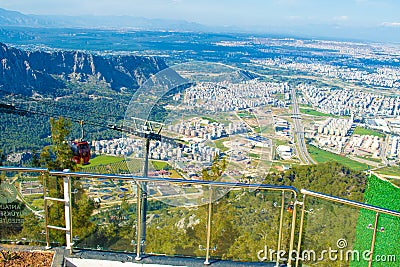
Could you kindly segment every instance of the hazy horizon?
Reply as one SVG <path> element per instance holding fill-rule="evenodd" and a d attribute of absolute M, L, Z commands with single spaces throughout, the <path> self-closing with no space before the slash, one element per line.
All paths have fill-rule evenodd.
<path fill-rule="evenodd" d="M 264 1 L 260 0 L 238 1 L 221 0 L 217 1 L 205 0 L 201 1 L 185 0 L 119 0 L 115 1 L 103 0 L 76 0 L 66 1 L 38 0 L 33 2 L 21 0 L 8 1 L 0 0 L 0 7 L 9 10 L 20 12 L 24 14 L 45 15 L 57 15 L 80 16 L 90 15 L 101 16 L 123 16 L 142 17 L 152 19 L 172 19 L 198 23 L 210 27 L 224 27 L 256 32 L 323 36 L 337 38 L 366 39 L 380 41 L 400 42 L 394 35 L 400 32 L 400 20 L 398 16 L 400 12 L 400 2 L 393 0 L 340 0 L 336 1 L 320 0 L 274 0 Z"/>

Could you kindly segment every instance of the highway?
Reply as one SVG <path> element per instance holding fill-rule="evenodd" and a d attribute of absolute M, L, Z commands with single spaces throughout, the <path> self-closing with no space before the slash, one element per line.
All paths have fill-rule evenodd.
<path fill-rule="evenodd" d="M 294 131 L 294 135 L 296 142 L 299 159 L 302 163 L 307 164 L 316 164 L 316 163 L 311 157 L 308 152 L 305 141 L 304 132 L 304 130 L 301 123 L 300 112 L 297 99 L 296 92 L 296 90 L 293 86 L 291 90 L 292 103 L 293 119 Z"/>

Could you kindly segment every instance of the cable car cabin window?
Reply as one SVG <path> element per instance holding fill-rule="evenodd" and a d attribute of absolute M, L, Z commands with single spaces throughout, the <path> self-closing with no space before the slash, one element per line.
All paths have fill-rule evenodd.
<path fill-rule="evenodd" d="M 79 154 L 79 150 L 76 144 L 74 143 L 71 144 L 71 149 L 74 155 L 78 156 Z"/>

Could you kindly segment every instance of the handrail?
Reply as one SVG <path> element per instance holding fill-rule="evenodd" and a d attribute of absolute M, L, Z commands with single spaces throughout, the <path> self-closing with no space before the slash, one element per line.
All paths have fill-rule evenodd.
<path fill-rule="evenodd" d="M 349 200 L 333 196 L 304 189 L 301 189 L 300 192 L 304 195 L 312 196 L 315 197 L 327 200 L 334 202 L 343 204 L 359 208 L 370 210 L 384 214 L 391 215 L 391 216 L 400 217 L 400 212 L 383 208 L 363 203 Z"/>
<path fill-rule="evenodd" d="M 298 189 L 292 186 L 275 185 L 263 184 L 248 184 L 244 183 L 222 182 L 215 181 L 197 180 L 173 179 L 169 178 L 153 177 L 129 176 L 121 175 L 110 175 L 90 173 L 77 172 L 61 171 L 49 171 L 48 169 L 34 168 L 17 167 L 1 166 L 0 171 L 14 171 L 37 172 L 47 172 L 51 175 L 65 177 L 65 176 L 81 178 L 91 178 L 114 179 L 125 180 L 130 181 L 134 180 L 140 182 L 167 182 L 179 184 L 192 184 L 205 186 L 220 187 L 238 188 L 261 189 L 281 191 L 291 191 L 296 197 L 298 194 Z"/>
<path fill-rule="evenodd" d="M 0 166 L 0 171 L 38 172 L 45 173 L 45 172 L 55 176 L 66 176 L 82 178 L 101 178 L 108 179 L 133 180 L 141 182 L 167 182 L 181 184 L 193 184 L 207 186 L 224 187 L 245 188 L 262 189 L 284 191 L 289 191 L 293 193 L 297 196 L 300 190 L 292 186 L 275 185 L 265 184 L 248 184 L 244 183 L 222 182 L 199 180 L 191 180 L 177 179 L 154 177 L 127 176 L 123 175 L 109 175 L 89 173 L 62 171 L 49 171 L 48 169 L 42 168 L 15 167 L 11 166 Z M 305 189 L 301 189 L 299 193 L 335 202 L 369 210 L 398 217 L 400 217 L 400 212 L 379 207 L 359 202 L 349 200 Z"/>
<path fill-rule="evenodd" d="M 195 180 L 176 179 L 156 177 L 130 176 L 123 175 L 99 174 L 92 173 L 72 172 L 67 169 L 63 171 L 50 171 L 47 169 L 34 168 L 14 167 L 1 166 L 0 171 L 13 171 L 28 172 L 32 171 L 37 172 L 46 173 L 52 176 L 63 177 L 65 179 L 69 179 L 73 177 L 79 178 L 115 179 L 129 181 L 134 181 L 139 184 L 142 182 L 147 182 L 166 183 L 194 185 L 207 186 L 211 188 L 215 187 L 249 189 L 257 190 L 280 191 L 284 194 L 284 192 L 290 192 L 293 194 L 294 202 L 297 203 L 298 189 L 292 186 L 261 184 L 253 184 L 239 183 L 215 181 Z M 293 211 L 290 241 L 290 246 L 293 247 L 295 227 L 295 221 L 296 213 Z M 139 238 L 137 242 L 138 246 L 137 255 L 138 256 L 134 259 L 141 260 L 140 245 L 140 241 Z M 210 232 L 211 226 L 211 208 L 209 210 L 209 217 L 207 226 L 208 232 Z M 204 264 L 209 264 L 209 242 L 210 238 L 208 237 L 207 255 Z M 137 229 L 141 229 L 141 221 L 137 219 Z M 138 191 L 137 198 L 137 203 L 140 203 L 140 191 Z M 71 233 L 67 231 L 66 234 L 66 239 L 69 240 Z M 281 214 L 283 214 L 284 205 L 281 206 Z M 281 239 L 282 225 L 279 230 Z M 279 264 L 279 257 L 277 260 L 277 264 Z M 210 202 L 208 207 L 212 207 Z M 139 186 L 137 190 L 141 190 Z M 58 230 L 62 230 L 61 228 L 57 228 Z M 279 251 L 280 247 L 276 250 Z M 140 237 L 139 233 L 137 237 Z M 278 242 L 279 246 L 280 246 L 280 242 Z"/>
<path fill-rule="evenodd" d="M 35 168 L 4 166 L 0 166 L 0 171 L 27 172 L 35 172 L 44 174 L 46 173 L 52 176 L 63 177 L 68 180 L 73 177 L 78 178 L 116 179 L 128 181 L 134 181 L 138 183 L 143 182 L 150 182 L 163 183 L 167 182 L 175 184 L 199 185 L 203 186 L 214 187 L 232 188 L 268 190 L 273 191 L 282 191 L 282 203 L 284 202 L 284 192 L 289 192 L 293 193 L 294 201 L 294 205 L 292 217 L 292 227 L 290 235 L 290 251 L 293 251 L 296 222 L 296 209 L 297 205 L 302 206 L 299 236 L 297 247 L 300 252 L 305 210 L 305 198 L 309 196 L 362 209 L 370 210 L 381 214 L 385 214 L 400 218 L 400 211 L 392 210 L 376 206 L 329 195 L 304 189 L 299 190 L 292 186 L 261 184 L 253 184 L 213 181 L 176 179 L 157 177 L 148 177 L 106 174 L 101 174 L 77 172 L 70 172 L 69 170 L 59 171 L 53 171 L 43 168 Z M 210 207 L 209 214 L 208 232 L 211 228 L 211 217 L 212 213 Z M 60 230 L 64 230 L 64 228 L 50 226 L 46 221 L 47 228 Z M 297 199 L 299 192 L 303 195 L 303 202 L 298 202 Z M 209 248 L 207 248 L 207 254 L 205 264 L 209 264 Z M 60 200 L 44 196 L 44 200 Z M 67 227 L 67 241 L 69 236 L 71 229 Z M 292 266 L 292 258 L 290 257 L 288 262 L 288 266 Z M 281 236 L 278 237 L 278 252 L 280 248 L 280 242 Z M 295 266 L 298 266 L 300 258 L 296 258 Z M 282 204 L 281 211 L 281 217 L 283 213 L 284 205 Z M 140 229 L 140 221 L 139 219 L 137 229 Z M 140 193 L 137 194 L 139 204 L 140 198 Z M 279 264 L 279 256 L 276 263 Z M 282 226 L 280 226 L 280 234 Z M 283 225 L 281 220 L 280 225 Z"/>
<path fill-rule="evenodd" d="M 11 171 L 28 172 L 39 172 L 43 173 L 44 172 L 48 172 L 48 169 L 43 168 L 39 168 L 23 167 L 5 166 L 0 166 L 0 171 Z"/>
<path fill-rule="evenodd" d="M 291 191 L 297 196 L 298 192 L 297 188 L 290 186 L 286 186 L 263 184 L 250 184 L 242 183 L 224 182 L 201 180 L 193 180 L 177 179 L 157 177 L 128 176 L 118 175 L 107 175 L 87 173 L 83 173 L 77 172 L 77 173 L 54 171 L 48 172 L 52 175 L 59 176 L 82 177 L 89 178 L 101 178 L 110 179 L 131 180 L 129 181 L 135 180 L 141 182 L 167 182 L 181 184 L 193 184 L 206 186 L 223 187 L 249 188 L 258 189 L 263 189 L 283 191 Z"/>
<path fill-rule="evenodd" d="M 76 177 L 113 179 L 128 180 L 134 180 L 142 182 L 167 182 L 181 184 L 193 184 L 206 186 L 225 187 L 247 188 L 286 191 L 292 192 L 297 196 L 299 192 L 298 189 L 292 186 L 272 185 L 266 184 L 247 184 L 243 183 L 221 182 L 198 180 L 191 180 L 177 179 L 154 177 L 127 176 L 121 175 L 109 175 L 77 172 L 61 171 L 49 171 L 48 169 L 42 168 L 14 167 L 12 166 L 0 166 L 0 171 L 38 172 L 44 173 L 45 171 L 51 175 L 66 177 L 64 176 Z M 400 217 L 400 212 L 379 207 L 355 201 L 345 199 L 325 194 L 312 191 L 305 189 L 300 190 L 302 194 L 311 196 L 359 208 L 370 210 L 384 214 Z"/>

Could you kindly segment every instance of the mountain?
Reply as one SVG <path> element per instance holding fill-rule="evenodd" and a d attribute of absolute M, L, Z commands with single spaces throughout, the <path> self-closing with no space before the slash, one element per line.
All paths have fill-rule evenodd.
<path fill-rule="evenodd" d="M 125 16 L 98 16 L 94 15 L 76 16 L 46 15 L 37 15 L 25 14 L 0 8 L 0 33 L 6 27 L 61 28 L 102 29 L 158 31 L 197 32 L 228 33 L 267 34 L 296 37 L 329 39 L 353 41 L 360 41 L 367 40 L 375 42 L 400 42 L 400 28 L 397 23 L 383 23 L 379 25 L 362 26 L 358 25 L 346 25 L 323 23 L 314 24 L 309 22 L 296 24 L 290 23 L 286 24 L 282 23 L 266 25 L 257 25 L 239 26 L 235 25 L 223 26 L 208 26 L 183 20 L 165 19 L 150 19 L 141 17 Z M 22 30 L 20 35 L 25 34 Z"/>
<path fill-rule="evenodd" d="M 124 28 L 146 30 L 164 30 L 187 31 L 200 31 L 207 30 L 207 27 L 197 23 L 189 22 L 183 20 L 163 19 L 149 19 L 140 17 L 124 16 L 95 16 L 91 15 L 85 16 L 56 16 L 34 15 L 29 15 L 14 11 L 10 11 L 5 9 L 0 8 L 0 26 L 36 27 L 63 28 Z"/>
<path fill-rule="evenodd" d="M 40 27 L 46 27 L 50 26 L 55 25 L 55 22 L 52 22 L 50 19 L 46 18 L 42 18 L 41 16 L 27 15 L 15 11 L 11 11 L 0 8 L 0 25 L 3 26 L 19 26 Z"/>
<path fill-rule="evenodd" d="M 30 95 L 35 91 L 39 93 L 50 93 L 57 89 L 66 87 L 66 82 L 70 80 L 85 82 L 90 79 L 94 79 L 108 83 L 113 90 L 118 91 L 123 88 L 132 89 L 136 89 L 153 74 L 168 67 L 162 59 L 153 57 L 146 57 L 126 55 L 122 56 L 106 56 L 98 55 L 77 51 L 56 51 L 52 52 L 38 51 L 26 51 L 7 46 L 7 45 L 0 43 L 0 86 L 2 90 L 9 92 Z"/>

